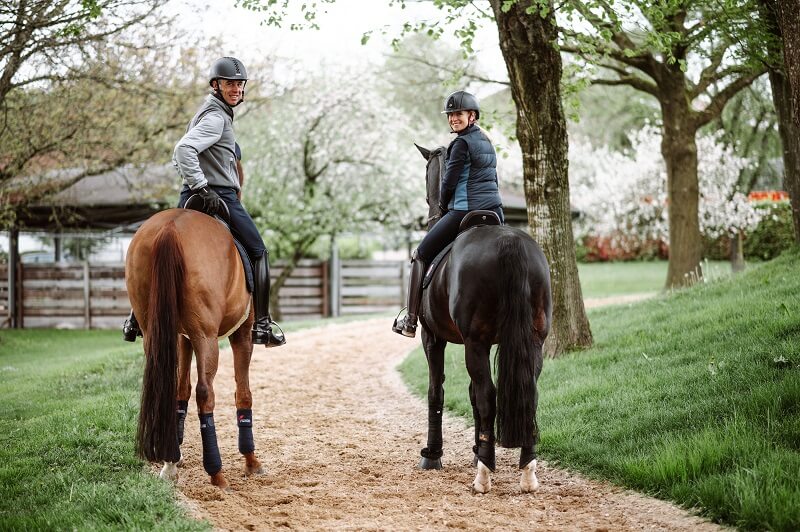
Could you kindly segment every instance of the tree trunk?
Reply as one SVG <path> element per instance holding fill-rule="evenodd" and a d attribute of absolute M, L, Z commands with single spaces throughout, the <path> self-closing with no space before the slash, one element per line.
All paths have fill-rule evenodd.
<path fill-rule="evenodd" d="M 729 257 L 730 259 L 732 272 L 737 273 L 743 271 L 745 267 L 743 252 L 743 236 L 741 231 L 737 231 L 736 234 L 730 237 L 730 248 Z"/>
<path fill-rule="evenodd" d="M 782 143 L 784 168 L 784 189 L 789 193 L 791 202 L 795 241 L 800 244 L 800 129 L 792 119 L 793 107 L 790 85 L 785 75 L 779 70 L 771 69 L 769 75 L 774 103 L 778 117 L 778 128 Z"/>
<path fill-rule="evenodd" d="M 783 43 L 783 71 L 770 68 L 770 79 L 774 101 L 779 120 L 779 132 L 783 143 L 784 165 L 784 187 L 790 195 L 795 241 L 800 244 L 800 138 L 798 134 L 800 130 L 800 5 L 796 2 L 766 1 L 768 16 L 774 16 L 777 23 L 773 27 Z"/>
<path fill-rule="evenodd" d="M 702 259 L 702 238 L 699 227 L 699 199 L 698 162 L 696 140 L 696 127 L 692 124 L 691 110 L 685 94 L 683 73 L 678 70 L 669 80 L 665 79 L 661 89 L 660 100 L 663 120 L 662 143 L 661 148 L 667 171 L 667 181 L 669 224 L 669 261 L 666 285 L 667 289 L 689 285 L 703 275 L 698 266 Z"/>
<path fill-rule="evenodd" d="M 566 125 L 561 101 L 560 84 L 562 69 L 561 58 L 556 44 L 557 32 L 554 24 L 552 2 L 547 18 L 540 17 L 538 8 L 530 15 L 525 10 L 532 5 L 532 0 L 520 0 L 506 12 L 501 11 L 503 0 L 490 0 L 498 26 L 500 46 L 508 69 L 513 98 L 517 109 L 517 134 L 523 155 L 523 174 L 530 232 L 541 246 L 549 262 L 553 297 L 553 323 L 545 347 L 547 356 L 554 357 L 570 349 L 590 347 L 592 343 L 592 335 L 585 311 L 578 274 L 572 225 L 569 193 Z"/>

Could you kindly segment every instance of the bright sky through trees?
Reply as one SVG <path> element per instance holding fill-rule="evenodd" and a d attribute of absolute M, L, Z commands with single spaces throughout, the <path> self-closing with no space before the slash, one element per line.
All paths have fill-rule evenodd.
<path fill-rule="evenodd" d="M 299 31 L 290 31 L 288 22 L 280 29 L 259 24 L 262 19 L 258 13 L 241 8 L 234 8 L 235 0 L 225 0 L 207 5 L 203 2 L 188 0 L 175 0 L 169 9 L 180 13 L 181 23 L 193 35 L 200 33 L 219 36 L 225 44 L 226 53 L 235 54 L 246 62 L 254 63 L 267 54 L 283 58 L 299 60 L 313 68 L 326 63 L 345 63 L 382 60 L 384 54 L 389 52 L 390 40 L 400 36 L 403 23 L 425 19 L 434 20 L 443 18 L 443 12 L 437 9 L 429 2 L 408 2 L 406 9 L 389 5 L 389 0 L 337 0 L 332 4 L 322 4 L 316 20 L 320 30 L 307 29 Z M 506 70 L 498 44 L 496 28 L 490 24 L 478 32 L 474 46 L 479 52 L 480 68 L 493 77 L 506 79 Z M 362 35 L 371 31 L 371 38 L 366 46 L 361 45 Z M 451 36 L 450 41 L 453 46 L 458 46 L 458 40 Z"/>

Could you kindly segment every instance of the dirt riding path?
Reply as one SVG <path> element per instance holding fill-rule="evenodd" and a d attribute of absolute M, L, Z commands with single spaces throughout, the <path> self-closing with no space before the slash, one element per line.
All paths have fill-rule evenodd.
<path fill-rule="evenodd" d="M 237 448 L 232 368 L 229 353 L 223 353 L 216 385 L 217 408 L 215 416 L 223 463 L 232 490 L 224 492 L 210 485 L 202 467 L 196 408 L 191 402 L 183 451 L 186 459 L 177 485 L 192 516 L 208 519 L 219 530 L 271 530 L 283 528 L 307 530 L 489 529 L 518 530 L 718 530 L 715 526 L 668 504 L 540 464 L 538 475 L 541 485 L 534 494 L 521 494 L 517 466 L 518 450 L 498 449 L 497 469 L 489 495 L 473 495 L 469 487 L 474 476 L 471 447 L 472 431 L 461 419 L 445 415 L 443 471 L 417 471 L 416 466 L 425 438 L 427 405 L 407 391 L 394 367 L 419 343 L 392 333 L 386 318 L 324 326 L 290 334 L 286 346 L 275 349 L 256 348 L 251 375 L 257 453 L 267 469 L 264 476 L 245 478 Z"/>

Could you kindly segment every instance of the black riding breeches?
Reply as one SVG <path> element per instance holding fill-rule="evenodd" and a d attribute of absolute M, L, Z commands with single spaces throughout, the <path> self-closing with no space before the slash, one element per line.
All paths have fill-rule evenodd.
<path fill-rule="evenodd" d="M 460 211 L 450 210 L 434 225 L 420 243 L 417 249 L 419 256 L 428 266 L 443 248 L 444 249 L 449 243 L 453 242 L 458 234 L 460 224 L 463 219 L 470 211 Z M 500 218 L 501 222 L 505 222 L 502 207 L 497 207 L 493 209 L 488 209 L 497 213 Z"/>
<path fill-rule="evenodd" d="M 230 215 L 230 229 L 235 238 L 244 246 L 252 262 L 254 262 L 261 257 L 266 249 L 264 242 L 254 222 L 237 197 L 235 189 L 228 187 L 208 186 L 218 194 L 228 207 Z M 190 196 L 197 193 L 185 186 L 180 193 L 178 207 L 183 207 Z"/>

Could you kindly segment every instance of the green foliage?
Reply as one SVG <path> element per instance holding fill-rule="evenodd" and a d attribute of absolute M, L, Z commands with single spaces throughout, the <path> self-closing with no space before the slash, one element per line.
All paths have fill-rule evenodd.
<path fill-rule="evenodd" d="M 774 260 L 726 280 L 699 285 L 631 306 L 620 306 L 590 311 L 595 348 L 546 361 L 539 385 L 540 455 L 547 461 L 693 508 L 713 520 L 745 530 L 797 530 L 800 526 L 800 401 L 800 283 L 800 248 L 795 247 Z M 472 422 L 461 345 L 447 347 L 446 406 Z M 421 348 L 406 359 L 400 369 L 412 389 L 424 397 L 427 390 L 427 372 Z"/>
<path fill-rule="evenodd" d="M 111 529 L 207 530 L 209 525 L 189 519 L 177 504 L 172 486 L 158 479 L 135 455 L 134 448 L 139 384 L 142 373 L 142 353 L 138 346 L 122 346 L 117 331 L 99 331 L 12 330 L 0 333 L 0 446 L 0 530 Z"/>
<path fill-rule="evenodd" d="M 302 3 L 299 13 L 296 11 L 290 11 L 289 4 L 289 0 L 236 0 L 235 5 L 253 11 L 263 14 L 267 18 L 263 21 L 267 26 L 281 27 L 287 19 L 299 15 L 302 21 L 297 21 L 294 18 L 288 27 L 292 30 L 313 29 L 319 29 L 316 19 L 317 12 L 326 4 L 330 4 L 335 2 L 335 0 L 315 0 Z M 295 1 L 294 6 L 298 5 Z"/>
<path fill-rule="evenodd" d="M 743 246 L 745 259 L 769 260 L 777 257 L 795 244 L 791 206 L 790 201 L 774 202 L 765 202 L 756 208 L 768 211 L 757 227 L 746 235 Z"/>
<path fill-rule="evenodd" d="M 746 260 L 764 261 L 776 258 L 795 244 L 791 206 L 788 201 L 774 202 L 767 201 L 756 205 L 756 209 L 764 211 L 764 215 L 757 227 L 744 235 L 742 246 L 743 255 Z M 719 238 L 713 240 L 706 238 L 704 242 L 704 255 L 710 260 L 725 260 L 730 258 L 731 237 L 724 235 Z"/>

